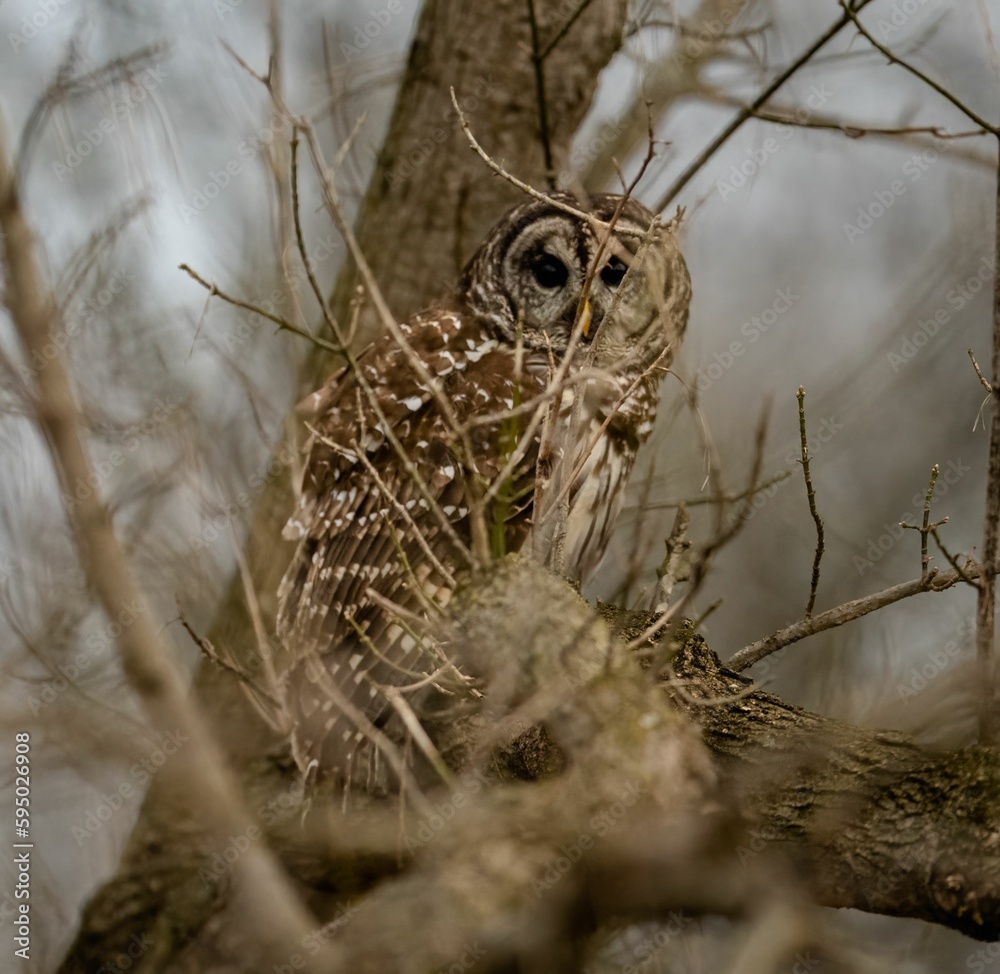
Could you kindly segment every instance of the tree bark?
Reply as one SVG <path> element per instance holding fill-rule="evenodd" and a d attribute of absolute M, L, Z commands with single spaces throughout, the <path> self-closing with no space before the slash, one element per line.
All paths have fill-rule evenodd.
<path fill-rule="evenodd" d="M 402 83 L 375 176 L 364 201 L 358 224 L 359 240 L 396 315 L 416 310 L 457 279 L 457 269 L 490 227 L 520 195 L 509 183 L 493 176 L 470 149 L 451 108 L 451 86 L 485 146 L 522 178 L 544 189 L 547 175 L 541 150 L 527 3 L 521 0 L 426 0 L 421 10 Z M 129 947 L 131 935 L 141 930 L 170 931 L 168 956 L 172 959 L 211 913 L 204 904 L 218 893 L 196 876 L 202 860 L 196 825 L 155 778 L 117 876 L 101 889 L 86 911 L 77 940 L 62 969 L 91 972 Z M 626 10 L 625 0 L 592 0 L 552 51 L 544 64 L 550 140 L 557 166 L 567 157 L 571 138 L 591 104 L 600 72 L 620 46 Z M 196 679 L 196 694 L 219 739 L 260 792 L 270 783 L 280 791 L 288 785 L 268 761 L 262 774 L 260 756 L 277 744 L 274 733 L 259 720 L 232 679 L 214 666 L 205 665 Z M 287 477 L 271 478 L 256 510 L 245 553 L 266 628 L 272 628 L 278 583 L 289 557 L 277 537 L 292 505 Z M 259 648 L 239 577 L 232 584 L 208 636 L 215 646 L 227 648 L 244 663 L 259 659 Z M 574 13 L 577 3 L 535 0 L 542 43 L 552 39 Z M 312 391 L 331 367 L 329 355 L 316 349 L 303 368 L 300 392 Z M 355 289 L 354 269 L 345 267 L 335 290 L 335 309 L 342 318 Z M 149 970 L 161 970 L 165 959 L 158 948 L 143 955 Z"/>
<path fill-rule="evenodd" d="M 698 723 L 723 777 L 738 797 L 740 807 L 759 823 L 748 828 L 736 851 L 743 862 L 774 848 L 799 864 L 818 903 L 940 923 L 982 940 L 1000 940 L 1000 750 L 992 746 L 945 752 L 921 747 L 900 733 L 868 731 L 809 713 L 757 689 L 748 694 L 753 682 L 724 668 L 698 639 L 684 647 L 674 665 L 678 678 L 693 681 L 687 693 L 696 700 L 718 698 L 729 702 L 706 706 L 674 691 L 671 698 Z"/>
<path fill-rule="evenodd" d="M 983 940 L 1000 940 L 1000 765 L 991 747 L 940 754 L 896 734 L 862 730 L 791 707 L 723 667 L 699 637 L 689 637 L 663 672 L 644 666 L 623 640 L 649 622 L 644 618 L 618 635 L 568 585 L 538 567 L 513 556 L 456 602 L 451 648 L 473 647 L 485 696 L 481 717 L 456 731 L 468 739 L 440 742 L 448 753 L 466 755 L 454 785 L 426 791 L 434 810 L 425 816 L 374 800 L 345 812 L 319 791 L 305 804 L 291 768 L 274 759 L 259 762 L 245 775 L 247 802 L 288 870 L 309 894 L 339 970 L 430 971 L 451 964 L 473 942 L 483 951 L 477 969 L 501 971 L 514 962 L 550 971 L 577 970 L 587 934 L 601 924 L 663 917 L 673 910 L 755 919 L 771 909 L 803 909 L 806 902 L 930 920 Z M 145 934 L 171 947 L 144 971 L 246 970 L 253 941 L 232 905 L 227 863 L 195 830 L 173 828 L 165 840 L 140 830 L 121 876 L 97 896 L 63 972 L 91 971 L 123 951 L 129 936 Z M 492 746 L 478 760 L 472 734 L 489 736 Z M 525 613 L 525 604 L 545 606 L 545 613 Z M 645 653 L 666 653 L 669 647 L 651 644 Z M 184 820 L 175 805 L 169 818 Z"/>
<path fill-rule="evenodd" d="M 199 700 L 242 771 L 247 806 L 326 926 L 317 931 L 344 971 L 432 970 L 458 961 L 475 943 L 487 953 L 478 970 L 500 970 L 513 961 L 546 971 L 577 970 L 583 936 L 604 921 L 661 916 L 673 909 L 754 917 L 763 903 L 790 902 L 804 889 L 819 903 L 931 920 L 985 940 L 1000 939 L 1000 777 L 996 751 L 979 748 L 945 754 L 919 747 L 902 736 L 864 731 L 788 706 L 724 669 L 699 639 L 688 640 L 673 660 L 673 677 L 659 686 L 568 587 L 536 568 L 502 569 L 463 621 L 483 659 L 516 661 L 517 680 L 484 673 L 494 690 L 478 731 L 492 733 L 536 691 L 568 682 L 569 690 L 540 709 L 529 731 L 496 741 L 495 761 L 468 769 L 459 789 L 428 793 L 441 819 L 412 823 L 400 837 L 399 809 L 390 802 L 344 813 L 318 793 L 307 807 L 290 766 L 272 752 L 279 744 L 250 710 L 229 673 L 207 666 L 197 680 Z M 519 0 L 426 0 L 384 148 L 359 217 L 359 239 L 396 315 L 408 314 L 442 291 L 487 229 L 518 196 L 509 184 L 487 173 L 453 120 L 448 89 L 453 85 L 481 142 L 508 170 L 543 188 L 547 174 L 541 148 L 527 6 Z M 138 936 L 150 941 L 132 971 L 236 971 L 254 970 L 253 933 L 242 926 L 224 857 L 208 842 L 177 796 L 155 781 L 118 875 L 95 895 L 61 971 L 90 974 L 127 953 Z M 594 0 L 544 65 L 554 169 L 564 165 L 570 140 L 591 102 L 599 73 L 620 44 L 625 5 L 619 0 Z M 266 622 L 284 562 L 273 546 L 288 500 L 278 488 L 266 492 L 247 552 Z M 250 657 L 255 644 L 240 590 L 234 589 L 212 634 L 213 641 Z M 578 5 L 537 1 L 543 47 Z M 355 286 L 349 266 L 337 285 L 333 307 L 342 319 Z M 304 391 L 316 383 L 330 363 L 316 354 L 304 372 Z M 523 629 L 529 604 L 556 626 Z"/>
<path fill-rule="evenodd" d="M 543 63 L 546 119 L 554 172 L 547 173 L 542 144 L 527 0 L 499 0 L 489 3 L 454 0 L 427 0 L 422 10 L 390 126 L 358 220 L 358 239 L 391 308 L 401 321 L 453 286 L 464 264 L 491 226 L 524 195 L 510 183 L 493 175 L 470 149 L 451 104 L 451 87 L 483 147 L 511 173 L 542 190 L 565 165 L 571 141 L 592 100 L 598 75 L 621 45 L 627 5 L 623 0 L 598 0 L 587 5 Z M 534 3 L 541 49 L 567 25 L 579 3 L 538 0 Z M 334 296 L 334 309 L 343 317 L 358 280 L 349 263 L 339 277 Z"/>

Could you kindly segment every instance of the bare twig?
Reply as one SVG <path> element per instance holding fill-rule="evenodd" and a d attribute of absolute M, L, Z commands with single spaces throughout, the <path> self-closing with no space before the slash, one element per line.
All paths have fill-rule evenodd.
<path fill-rule="evenodd" d="M 764 400 L 756 431 L 754 455 L 747 487 L 743 493 L 743 503 L 735 516 L 727 527 L 721 527 L 704 547 L 695 561 L 692 588 L 688 594 L 692 595 L 701 585 L 707 575 L 709 565 L 714 555 L 740 532 L 753 511 L 753 498 L 757 492 L 753 488 L 759 483 L 763 463 L 764 449 L 769 421 L 771 404 L 769 399 Z"/>
<path fill-rule="evenodd" d="M 560 200 L 541 193 L 529 184 L 510 173 L 494 160 L 482 147 L 472 132 L 467 120 L 458 102 L 454 88 L 450 88 L 452 103 L 461 127 L 467 138 L 473 151 L 483 160 L 492 171 L 532 198 L 549 203 L 555 208 L 563 211 L 583 221 L 588 221 L 596 230 L 607 230 L 609 225 L 604 223 L 593 216 Z"/>
<path fill-rule="evenodd" d="M 401 689 L 393 686 L 384 686 L 379 689 L 397 712 L 417 745 L 442 781 L 449 789 L 454 790 L 458 787 L 457 779 L 448 767 L 444 759 L 429 737 L 412 708 L 403 696 Z"/>
<path fill-rule="evenodd" d="M 978 378 L 989 396 L 994 396 L 994 387 L 983 373 L 976 359 L 972 349 L 968 349 L 968 354 Z"/>
<path fill-rule="evenodd" d="M 981 559 L 985 567 L 977 600 L 977 660 L 981 669 L 982 693 L 979 721 L 979 736 L 981 742 L 995 741 L 1000 734 L 1000 719 L 996 712 L 995 608 L 996 591 L 995 570 L 1000 539 L 1000 409 L 994 407 L 990 430 L 982 552 Z M 995 399 L 1000 384 L 1000 254 L 1000 145 L 998 155 L 995 209 L 995 238 L 991 381 L 990 387 Z"/>
<path fill-rule="evenodd" d="M 852 7 L 850 0 L 840 0 L 840 4 L 844 11 L 844 16 L 851 20 L 861 35 L 891 62 L 905 69 L 942 96 L 962 112 L 972 121 L 983 129 L 1000 137 L 1000 129 L 986 120 L 940 84 L 918 69 L 896 55 L 888 48 L 875 39 L 871 33 L 861 24 L 858 14 L 865 4 L 862 3 Z"/>
<path fill-rule="evenodd" d="M 248 834 L 254 825 L 238 797 L 240 791 L 208 727 L 191 703 L 184 684 L 158 636 L 148 613 L 138 613 L 131 624 L 123 628 L 116 642 L 126 677 L 138 696 L 152 725 L 162 733 L 177 731 L 185 738 L 184 748 L 159 774 L 174 775 L 209 832 L 221 843 L 235 835 Z M 50 343 L 59 318 L 56 304 L 43 282 L 36 257 L 34 239 L 23 212 L 14 169 L 0 137 L 0 234 L 5 282 L 5 301 L 26 354 L 41 353 Z M 108 510 L 97 491 L 91 491 L 66 510 L 84 572 L 108 618 L 115 618 L 123 605 L 146 604 L 134 580 Z M 272 853 L 252 842 L 236 866 L 247 890 L 255 892 L 243 901 L 250 912 L 251 929 L 268 935 L 260 941 L 265 953 L 273 958 L 275 947 L 287 957 L 315 925 Z M 35 376 L 37 416 L 65 496 L 72 494 L 74 483 L 95 483 L 92 463 L 85 445 L 71 377 L 61 357 L 56 356 Z M 330 970 L 334 965 L 326 948 L 308 963 L 311 970 Z"/>
<path fill-rule="evenodd" d="M 627 644 L 629 651 L 638 648 L 651 639 L 673 618 L 681 615 L 699 592 L 708 574 L 710 563 L 719 550 L 735 538 L 743 528 L 753 508 L 754 485 L 759 483 L 770 412 L 770 401 L 765 399 L 756 431 L 754 457 L 752 462 L 748 488 L 743 492 L 744 502 L 739 512 L 730 522 L 729 526 L 722 526 L 720 522 L 714 535 L 701 549 L 693 560 L 689 588 L 680 601 L 664 611 L 641 633 Z"/>
<path fill-rule="evenodd" d="M 687 536 L 690 518 L 686 507 L 682 502 L 678 507 L 671 533 L 665 542 L 666 552 L 663 560 L 657 571 L 657 583 L 653 597 L 653 611 L 661 614 L 667 610 L 674 587 L 678 581 L 682 581 L 680 569 L 683 559 L 692 544 Z"/>
<path fill-rule="evenodd" d="M 197 282 L 209 291 L 210 296 L 215 296 L 232 305 L 260 315 L 277 324 L 280 330 L 285 330 L 304 338 L 323 349 L 337 354 L 343 354 L 344 349 L 308 332 L 284 318 L 274 314 L 252 303 L 243 301 L 228 294 L 203 278 L 186 263 L 181 263 L 178 268 L 184 271 Z"/>
<path fill-rule="evenodd" d="M 298 139 L 294 134 L 291 143 L 291 158 L 290 162 L 293 224 L 297 246 L 310 287 L 319 306 L 325 323 L 332 334 L 336 337 L 341 348 L 347 348 L 346 343 L 337 324 L 332 317 L 326 300 L 316 280 L 311 261 L 304 240 L 301 222 L 301 214 L 299 198 L 298 161 Z"/>
<path fill-rule="evenodd" d="M 771 487 L 784 482 L 792 475 L 790 471 L 785 471 L 747 490 L 725 491 L 719 496 L 698 497 L 676 501 L 669 501 L 647 504 L 644 510 L 670 509 L 682 506 L 691 507 L 709 505 L 724 505 L 751 498 Z"/>
<path fill-rule="evenodd" d="M 931 576 L 928 551 L 928 536 L 939 527 L 946 523 L 948 519 L 946 518 L 932 524 L 930 520 L 931 504 L 936 483 L 939 473 L 939 466 L 934 464 L 925 497 L 923 512 L 923 518 L 921 526 L 911 525 L 905 522 L 900 522 L 901 527 L 919 531 L 921 540 L 921 578 L 928 581 Z"/>
<path fill-rule="evenodd" d="M 800 385 L 797 394 L 800 437 L 801 461 L 810 513 L 816 527 L 817 540 L 812 569 L 809 598 L 805 612 L 805 619 L 811 618 L 815 604 L 820 576 L 820 565 L 825 549 L 825 539 L 824 524 L 818 513 L 816 498 L 811 476 L 806 427 L 804 387 Z"/>
<path fill-rule="evenodd" d="M 582 0 L 563 24 L 554 34 L 542 47 L 538 55 L 543 62 L 546 59 L 566 35 L 582 14 L 586 11 L 592 0 Z"/>
<path fill-rule="evenodd" d="M 769 109 L 758 109 L 753 112 L 753 118 L 776 125 L 839 132 L 849 138 L 858 139 L 870 136 L 910 136 L 929 135 L 944 141 L 957 141 L 991 134 L 986 130 L 979 128 L 957 132 L 951 132 L 938 125 L 918 126 L 883 126 L 858 123 L 810 112 L 806 113 L 800 108 L 794 109 L 789 106 L 776 106 Z M 711 88 L 702 93 L 706 99 L 715 104 L 725 105 L 732 108 L 742 108 L 746 106 L 742 100 L 722 90 Z"/>
<path fill-rule="evenodd" d="M 846 12 L 825 31 L 795 59 L 744 108 L 726 126 L 699 154 L 662 196 L 654 208 L 655 212 L 661 212 L 668 207 L 684 188 L 732 135 L 768 101 L 775 92 L 779 89 L 846 25 L 850 22 L 851 18 Z M 872 0 L 859 0 L 853 11 L 862 10 Z"/>
<path fill-rule="evenodd" d="M 986 407 L 994 397 L 994 389 L 989 381 L 983 373 L 976 359 L 972 349 L 968 349 L 968 354 L 978 377 L 981 383 L 987 391 L 987 395 L 981 404 L 973 426 L 973 433 L 977 429 L 981 419 L 985 428 L 984 412 Z"/>
<path fill-rule="evenodd" d="M 939 592 L 951 588 L 960 581 L 965 581 L 982 576 L 981 566 L 970 566 L 965 573 L 958 570 L 941 573 L 931 572 L 928 578 L 919 578 L 841 605 L 782 629 L 739 650 L 726 664 L 729 668 L 739 672 L 790 644 L 824 631 L 835 628 L 903 599 L 925 592 Z"/>
<path fill-rule="evenodd" d="M 539 121 L 539 135 L 541 142 L 547 181 L 550 189 L 554 189 L 555 179 L 548 119 L 545 87 L 544 60 L 540 46 L 539 32 L 534 0 L 526 0 L 528 10 L 532 49 L 532 59 L 536 90 L 536 97 Z"/>
<path fill-rule="evenodd" d="M 207 660 L 233 676 L 244 690 L 248 698 L 268 725 L 277 729 L 281 727 L 280 715 L 284 709 L 278 697 L 254 680 L 253 676 L 243 668 L 222 657 L 211 641 L 196 631 L 184 614 L 178 601 L 178 620 L 185 631 Z"/>
<path fill-rule="evenodd" d="M 959 565 L 955 556 L 951 554 L 942 541 L 936 528 L 932 527 L 930 532 L 942 554 L 955 571 L 958 573 L 962 581 L 978 590 L 979 588 L 979 583 L 967 575 L 963 568 Z M 974 564 L 971 558 L 967 558 L 967 564 Z"/>

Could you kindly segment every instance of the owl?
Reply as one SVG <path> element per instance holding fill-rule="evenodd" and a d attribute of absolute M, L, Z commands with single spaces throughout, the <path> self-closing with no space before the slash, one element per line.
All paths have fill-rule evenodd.
<path fill-rule="evenodd" d="M 689 276 L 672 231 L 635 200 L 603 194 L 582 205 L 575 197 L 555 195 L 516 206 L 490 231 L 449 296 L 383 335 L 310 397 L 307 454 L 297 507 L 284 532 L 298 544 L 279 591 L 278 635 L 294 660 L 285 681 L 294 715 L 293 752 L 302 767 L 313 766 L 369 789 L 386 775 L 376 739 L 381 732 L 401 740 L 396 691 L 441 681 L 449 661 L 428 649 L 420 633 L 450 598 L 458 579 L 490 558 L 521 549 L 582 584 L 593 573 L 610 538 L 637 451 L 652 431 L 660 383 L 685 331 L 691 290 Z"/>

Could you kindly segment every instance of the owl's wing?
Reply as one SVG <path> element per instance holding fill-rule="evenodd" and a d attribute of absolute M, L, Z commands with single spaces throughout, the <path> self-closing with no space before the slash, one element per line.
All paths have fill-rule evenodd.
<path fill-rule="evenodd" d="M 379 340 L 357 363 L 371 391 L 366 393 L 355 375 L 343 371 L 317 395 L 318 413 L 310 441 L 299 506 L 285 530 L 300 541 L 279 593 L 278 633 L 297 658 L 322 661 L 324 671 L 371 720 L 378 720 L 387 708 L 378 686 L 410 682 L 437 664 L 425 658 L 405 615 L 426 615 L 429 603 L 448 601 L 455 571 L 465 564 L 434 509 L 435 505 L 463 542 L 468 542 L 469 487 L 457 457 L 454 434 L 436 402 L 390 336 Z M 512 352 L 455 315 L 416 318 L 407 327 L 407 338 L 430 372 L 438 377 L 460 422 L 505 408 L 516 400 Z M 470 434 L 479 473 L 489 481 L 502 469 L 501 427 L 476 427 Z M 337 709 L 315 692 L 315 679 L 298 700 L 320 735 L 354 733 L 354 724 L 337 725 Z M 409 458 L 405 464 L 385 432 L 389 429 Z M 401 608 L 400 617 L 385 608 L 388 602 Z M 419 489 L 414 470 L 427 490 Z"/>
<path fill-rule="evenodd" d="M 625 498 L 625 490 L 639 447 L 647 440 L 655 422 L 657 399 L 657 377 L 650 376 L 633 387 L 629 377 L 595 378 L 564 392 L 556 438 L 556 459 L 543 503 L 546 509 L 535 513 L 532 542 L 534 553 L 550 567 L 586 585 L 595 572 L 607 548 Z"/>

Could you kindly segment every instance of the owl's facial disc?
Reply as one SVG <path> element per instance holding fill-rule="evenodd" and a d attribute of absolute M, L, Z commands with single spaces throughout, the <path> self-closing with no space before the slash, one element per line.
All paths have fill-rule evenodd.
<path fill-rule="evenodd" d="M 667 288 L 660 272 L 669 261 L 660 243 L 647 247 L 653 260 L 635 259 L 653 221 L 653 214 L 635 200 L 621 201 L 621 196 L 599 195 L 591 198 L 588 206 L 573 197 L 557 194 L 551 200 L 529 200 L 514 209 L 495 227 L 467 266 L 459 285 L 475 317 L 487 324 L 497 338 L 512 345 L 519 335 L 526 348 L 550 350 L 557 355 L 565 351 L 578 316 L 585 279 L 597 256 L 600 241 L 596 229 L 587 221 L 553 205 L 556 201 L 575 207 L 585 206 L 600 222 L 607 223 L 615 217 L 613 237 L 602 249 L 600 261 L 591 278 L 587 306 L 591 319 L 583 342 L 595 342 L 604 349 L 628 350 L 629 346 L 655 344 L 659 314 Z M 653 307 L 646 307 L 645 292 L 654 291 Z"/>
<path fill-rule="evenodd" d="M 579 224 L 568 215 L 556 213 L 530 223 L 515 237 L 504 258 L 502 270 L 502 287 L 516 325 L 521 328 L 525 343 L 530 347 L 543 347 L 550 344 L 555 351 L 564 348 L 573 323 L 583 283 L 588 255 Z"/>

